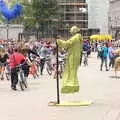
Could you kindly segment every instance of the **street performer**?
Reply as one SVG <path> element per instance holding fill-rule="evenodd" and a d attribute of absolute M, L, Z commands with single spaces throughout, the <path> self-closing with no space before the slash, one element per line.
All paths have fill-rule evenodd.
<path fill-rule="evenodd" d="M 65 41 L 58 39 L 57 42 L 58 46 L 62 47 L 63 48 L 67 49 L 67 58 L 64 71 L 62 81 L 62 86 L 61 93 L 67 94 L 68 93 L 74 93 L 79 91 L 79 83 L 77 75 L 77 72 L 78 68 L 79 68 L 82 51 L 83 42 L 81 34 L 79 34 L 80 30 L 81 29 L 76 26 L 73 26 L 70 31 L 70 32 L 72 35 L 72 37 L 66 41 Z"/>

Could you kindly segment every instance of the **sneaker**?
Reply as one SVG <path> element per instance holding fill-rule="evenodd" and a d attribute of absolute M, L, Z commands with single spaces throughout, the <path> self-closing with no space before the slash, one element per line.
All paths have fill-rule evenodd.
<path fill-rule="evenodd" d="M 16 87 L 11 87 L 12 90 L 16 91 L 17 90 Z"/>
<path fill-rule="evenodd" d="M 1 79 L 2 80 L 4 80 L 3 76 Z"/>

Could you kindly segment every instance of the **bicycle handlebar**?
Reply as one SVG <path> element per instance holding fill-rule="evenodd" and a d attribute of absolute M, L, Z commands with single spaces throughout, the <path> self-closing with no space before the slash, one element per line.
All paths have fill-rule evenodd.
<path fill-rule="evenodd" d="M 26 62 L 26 61 L 21 64 L 15 66 L 15 68 L 21 68 Z"/>

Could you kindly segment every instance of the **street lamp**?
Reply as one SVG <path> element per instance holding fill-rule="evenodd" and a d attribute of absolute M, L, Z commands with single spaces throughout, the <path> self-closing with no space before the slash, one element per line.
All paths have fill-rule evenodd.
<path fill-rule="evenodd" d="M 87 14 L 86 13 L 88 12 L 87 8 L 82 8 L 84 7 L 80 8 L 79 9 L 79 13 Z M 85 20 L 85 17 L 83 17 L 82 20 Z M 82 34 L 83 36 L 83 31 Z M 83 23 L 82 22 L 82 24 L 83 24 Z"/>
<path fill-rule="evenodd" d="M 112 30 L 112 21 L 110 15 L 108 18 L 108 33 L 111 34 Z"/>
<path fill-rule="evenodd" d="M 86 8 L 79 8 L 79 12 L 83 13 L 87 13 L 88 12 Z"/>
<path fill-rule="evenodd" d="M 120 20 L 119 16 L 115 16 L 114 20 L 115 22 L 115 41 L 117 41 L 117 37 L 119 32 L 119 27 L 118 29 L 119 25 L 118 27 L 119 23 L 117 22 Z"/>
<path fill-rule="evenodd" d="M 7 36 L 6 37 L 8 42 L 9 38 L 9 24 L 7 20 L 6 29 Z"/>
<path fill-rule="evenodd" d="M 37 33 L 36 36 L 38 42 L 38 37 L 39 29 L 39 25 L 37 21 L 36 23 L 36 29 Z"/>

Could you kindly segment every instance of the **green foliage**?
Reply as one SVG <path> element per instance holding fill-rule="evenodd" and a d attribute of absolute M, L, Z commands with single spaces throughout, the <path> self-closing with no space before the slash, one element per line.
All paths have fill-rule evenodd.
<path fill-rule="evenodd" d="M 29 28 L 35 29 L 36 27 L 36 23 L 40 31 L 45 32 L 45 33 L 49 32 L 53 29 L 54 29 L 57 24 L 58 17 L 57 13 L 58 9 L 57 1 L 55 0 L 32 0 L 31 5 L 27 5 L 29 6 L 25 7 L 24 14 L 25 17 L 23 17 L 27 19 L 24 19 L 24 23 L 25 29 L 31 29 Z"/>
<path fill-rule="evenodd" d="M 41 20 L 46 19 L 50 19 L 57 14 L 57 1 L 55 0 L 34 0 L 33 2 L 33 6 L 32 4 L 34 11 L 35 9 L 34 16 L 35 17 L 37 21 L 41 19 Z"/>
<path fill-rule="evenodd" d="M 31 7 L 33 6 L 25 6 L 24 9 L 24 25 L 25 29 L 29 29 L 34 27 L 35 24 L 35 20 L 33 16 L 34 12 L 33 8 Z"/>
<path fill-rule="evenodd" d="M 24 26 L 25 30 L 30 31 L 35 30 L 36 28 L 36 23 L 38 26 L 40 27 L 38 27 L 40 31 L 47 32 L 53 32 L 52 29 L 56 29 L 56 27 L 58 24 L 58 16 L 57 12 L 58 14 L 58 9 L 57 0 L 31 0 L 31 4 L 30 2 L 29 4 L 27 0 L 19 0 L 17 1 L 21 3 L 22 5 L 23 3 L 23 14 L 20 16 L 19 16 L 15 19 L 10 22 L 13 24 L 19 24 L 24 23 Z M 15 4 L 17 0 L 12 0 L 11 8 Z M 0 16 L 0 21 L 5 22 L 5 19 L 4 18 Z"/>

